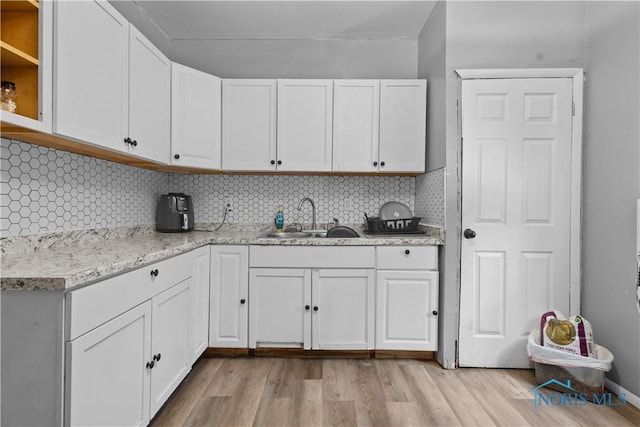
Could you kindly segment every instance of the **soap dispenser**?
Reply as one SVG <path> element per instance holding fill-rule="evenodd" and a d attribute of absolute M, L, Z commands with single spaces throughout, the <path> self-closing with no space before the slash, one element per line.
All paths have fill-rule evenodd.
<path fill-rule="evenodd" d="M 274 221 L 277 233 L 278 232 L 282 232 L 284 228 L 284 217 L 283 208 L 281 205 L 277 206 Z"/>

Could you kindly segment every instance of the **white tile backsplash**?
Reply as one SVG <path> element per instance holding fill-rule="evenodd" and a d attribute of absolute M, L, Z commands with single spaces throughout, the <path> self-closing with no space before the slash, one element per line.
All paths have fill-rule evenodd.
<path fill-rule="evenodd" d="M 271 222 L 274 214 L 274 208 L 279 204 L 284 205 L 285 223 L 311 223 L 311 208 L 306 202 L 301 211 L 297 210 L 298 202 L 304 197 L 310 197 L 315 203 L 318 223 L 328 223 L 335 217 L 342 223 L 358 223 L 364 221 L 364 212 L 370 215 L 377 214 L 380 206 L 387 201 L 394 200 L 404 203 L 414 209 L 415 179 L 411 177 L 332 176 L 228 175 L 199 175 L 169 174 L 169 190 L 182 192 L 192 195 L 197 222 L 219 222 L 222 218 L 225 204 L 229 203 L 232 209 L 227 220 L 231 222 Z"/>
<path fill-rule="evenodd" d="M 2 237 L 71 230 L 125 226 L 154 223 L 156 201 L 159 195 L 167 192 L 167 174 L 147 170 L 40 146 L 4 139 L 0 139 L 0 233 Z"/>
<path fill-rule="evenodd" d="M 437 226 L 444 228 L 445 206 L 444 200 L 445 188 L 445 168 L 441 168 L 421 175 L 416 178 L 415 209 L 416 216 L 422 217 L 421 223 Z"/>
<path fill-rule="evenodd" d="M 154 223 L 157 197 L 169 191 L 182 192 L 193 195 L 196 222 L 220 222 L 225 203 L 230 203 L 232 210 L 227 221 L 236 223 L 259 222 L 272 222 L 273 208 L 280 203 L 285 207 L 285 223 L 300 222 L 311 223 L 311 207 L 306 203 L 300 212 L 296 209 L 300 198 L 309 197 L 315 201 L 318 223 L 330 222 L 335 216 L 343 223 L 358 223 L 363 221 L 364 212 L 375 216 L 380 206 L 390 200 L 399 201 L 414 209 L 416 189 L 416 177 L 235 175 L 192 175 L 161 173 L 2 138 L 0 142 L 0 235 L 4 237 L 62 231 L 125 226 Z"/>

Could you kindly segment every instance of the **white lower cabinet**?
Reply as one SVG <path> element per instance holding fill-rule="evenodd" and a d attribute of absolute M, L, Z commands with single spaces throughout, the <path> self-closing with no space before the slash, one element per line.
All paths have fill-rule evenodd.
<path fill-rule="evenodd" d="M 342 269 L 335 270 L 325 269 L 312 270 L 312 348 L 316 349 L 349 350 L 362 350 L 373 349 L 374 341 L 374 269 L 356 269 L 352 270 Z"/>
<path fill-rule="evenodd" d="M 191 279 L 188 279 L 153 298 L 152 303 L 152 338 L 151 342 L 152 354 L 150 360 L 144 365 L 149 369 L 151 376 L 151 388 L 150 419 L 156 413 L 189 372 L 191 367 L 191 350 L 189 346 L 190 307 L 191 303 L 190 293 L 192 289 Z"/>
<path fill-rule="evenodd" d="M 361 349 L 372 349 L 374 341 L 374 269 L 304 269 L 250 268 L 250 294 L 252 298 L 250 309 L 250 347 L 294 347 L 308 349 L 354 350 Z"/>
<path fill-rule="evenodd" d="M 248 246 L 233 246 L 219 245 L 211 247 L 210 263 L 211 267 L 210 280 L 210 297 L 208 301 L 210 306 L 209 329 L 209 347 L 218 348 L 248 348 L 248 315 L 249 297 L 248 274 Z"/>
<path fill-rule="evenodd" d="M 249 347 L 290 347 L 311 349 L 311 271 L 308 269 L 250 268 L 249 291 L 252 297 L 250 307 Z"/>
<path fill-rule="evenodd" d="M 193 251 L 193 274 L 191 298 L 191 321 L 190 336 L 191 362 L 194 363 L 202 354 L 207 349 L 209 340 L 209 321 L 210 311 L 209 306 L 210 284 L 210 246 L 206 245 Z"/>
<path fill-rule="evenodd" d="M 145 365 L 150 360 L 151 348 L 151 301 L 140 305 L 67 344 L 67 362 L 66 425 L 79 426 L 99 425 L 126 426 L 146 426 L 149 421 L 149 396 L 150 372 Z"/>
<path fill-rule="evenodd" d="M 109 425 L 128 426 L 147 425 L 189 372 L 194 361 L 206 348 L 208 323 L 208 276 L 208 246 L 192 252 L 174 257 L 69 293 L 66 297 L 66 307 L 65 408 L 65 425 Z M 205 294 L 205 304 L 199 303 Z"/>
<path fill-rule="evenodd" d="M 433 351 L 437 350 L 438 304 L 439 275 L 437 270 L 437 247 L 377 247 L 377 253 L 376 310 L 376 336 L 375 345 L 376 349 Z"/>

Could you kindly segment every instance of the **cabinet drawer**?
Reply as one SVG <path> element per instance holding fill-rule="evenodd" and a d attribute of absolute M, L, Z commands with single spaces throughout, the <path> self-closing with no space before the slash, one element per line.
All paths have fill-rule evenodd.
<path fill-rule="evenodd" d="M 193 268 L 192 263 L 194 254 L 188 253 L 151 264 L 146 266 L 68 293 L 66 297 L 66 311 L 67 315 L 66 330 L 66 340 L 70 341 L 147 300 L 161 292 L 191 276 Z"/>
<path fill-rule="evenodd" d="M 250 267 L 308 268 L 374 268 L 375 257 L 374 252 L 374 247 L 316 246 L 301 247 L 297 246 L 251 246 L 249 259 Z"/>
<path fill-rule="evenodd" d="M 388 246 L 380 247 L 376 247 L 376 269 L 405 269 L 438 270 L 438 255 L 436 246 Z"/>

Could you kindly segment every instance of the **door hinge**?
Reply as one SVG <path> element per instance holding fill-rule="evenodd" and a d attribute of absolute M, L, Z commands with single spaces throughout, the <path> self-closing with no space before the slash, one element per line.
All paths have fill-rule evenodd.
<path fill-rule="evenodd" d="M 576 103 L 572 102 L 572 116 L 575 116 L 575 104 Z"/>

